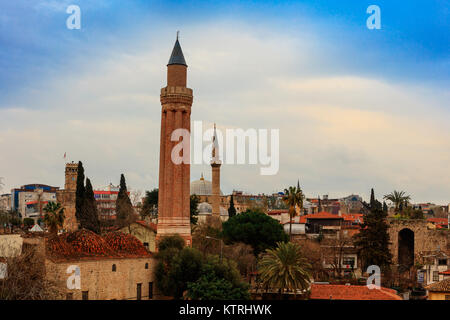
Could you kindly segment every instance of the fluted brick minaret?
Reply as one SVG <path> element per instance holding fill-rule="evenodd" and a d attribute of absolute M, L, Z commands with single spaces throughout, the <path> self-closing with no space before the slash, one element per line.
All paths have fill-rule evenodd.
<path fill-rule="evenodd" d="M 212 149 L 211 168 L 212 166 L 212 195 L 211 199 L 212 205 L 212 215 L 215 216 L 220 217 L 220 170 L 221 162 L 219 159 L 219 147 L 216 132 L 216 126 L 214 123 L 214 131 Z"/>
<path fill-rule="evenodd" d="M 192 89 L 186 87 L 187 67 L 178 39 L 178 34 L 167 68 L 167 86 L 161 89 L 160 101 L 162 105 L 161 122 L 160 153 L 158 209 L 157 242 L 162 236 L 178 234 L 184 238 L 188 246 L 191 246 L 192 242 L 190 222 L 190 163 L 183 163 L 177 164 L 172 161 L 171 154 L 175 145 L 182 141 L 182 137 L 177 141 L 171 141 L 172 132 L 176 129 L 183 128 L 190 132 L 190 122 L 191 108 L 193 100 L 193 94 Z M 182 152 L 187 152 L 185 155 L 189 160 L 189 153 L 190 143 L 189 138 L 185 142 L 185 147 Z M 184 156 L 181 152 L 179 155 Z"/>

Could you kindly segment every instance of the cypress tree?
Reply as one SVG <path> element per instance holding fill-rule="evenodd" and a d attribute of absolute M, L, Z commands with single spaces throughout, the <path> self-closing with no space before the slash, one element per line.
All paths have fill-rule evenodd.
<path fill-rule="evenodd" d="M 236 215 L 236 208 L 235 210 L 233 195 L 231 195 L 230 202 L 230 206 L 228 210 L 229 218 L 231 218 Z"/>
<path fill-rule="evenodd" d="M 76 196 L 76 211 L 75 215 L 79 225 L 80 225 L 84 222 L 85 218 L 84 217 L 83 210 L 85 195 L 85 191 L 84 180 L 85 180 L 83 164 L 80 160 L 78 164 L 77 175 Z"/>
<path fill-rule="evenodd" d="M 98 234 L 100 233 L 100 224 L 96 202 L 91 182 L 89 178 L 86 178 L 85 199 L 84 206 L 85 220 L 85 224 L 83 227 L 94 232 Z"/>
<path fill-rule="evenodd" d="M 321 200 L 319 195 L 318 198 L 318 213 L 322 211 Z"/>
<path fill-rule="evenodd" d="M 383 211 L 386 213 L 388 213 L 388 209 L 387 205 L 385 201 L 383 201 Z"/>
<path fill-rule="evenodd" d="M 372 187 L 371 191 L 370 204 L 371 207 L 375 205 L 375 199 L 374 190 Z"/>
<path fill-rule="evenodd" d="M 377 265 L 384 271 L 388 271 L 392 260 L 392 256 L 389 250 L 389 238 L 388 229 L 389 227 L 386 221 L 387 216 L 387 212 L 384 211 L 380 202 L 376 200 L 372 188 L 371 196 L 371 200 L 370 204 L 363 203 L 367 212 L 367 213 L 364 217 L 364 222 L 359 233 L 355 237 L 355 245 L 357 248 L 362 261 L 363 269 L 365 269 L 370 265 Z"/>
<path fill-rule="evenodd" d="M 125 178 L 123 174 L 121 174 L 119 191 L 116 202 L 116 219 L 119 225 L 126 225 L 132 222 L 133 215 L 134 211 L 131 201 L 129 198 L 126 183 Z"/>

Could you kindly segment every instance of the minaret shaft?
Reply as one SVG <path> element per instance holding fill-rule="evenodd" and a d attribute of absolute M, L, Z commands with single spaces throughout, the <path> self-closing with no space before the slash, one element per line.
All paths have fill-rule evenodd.
<path fill-rule="evenodd" d="M 182 162 L 180 163 L 175 163 L 172 154 L 173 148 L 184 140 L 182 136 L 176 141 L 171 141 L 172 133 L 177 129 L 185 129 L 185 132 L 190 132 L 190 122 L 191 108 L 193 99 L 192 90 L 186 87 L 187 67 L 185 63 L 181 48 L 177 40 L 168 65 L 167 76 L 167 86 L 161 89 L 160 99 L 162 104 L 161 121 L 160 154 L 158 208 L 157 242 L 164 236 L 178 234 L 184 238 L 188 246 L 192 245 L 190 221 L 190 164 Z M 189 137 L 185 138 L 183 152 L 189 153 L 190 143 Z"/>

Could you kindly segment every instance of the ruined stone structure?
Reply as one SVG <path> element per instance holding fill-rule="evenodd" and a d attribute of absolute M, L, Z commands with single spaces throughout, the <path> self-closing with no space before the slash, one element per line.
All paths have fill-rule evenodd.
<path fill-rule="evenodd" d="M 189 162 L 190 156 L 190 138 L 181 136 L 175 141 L 170 140 L 175 129 L 184 129 L 185 133 L 190 131 L 190 118 L 193 99 L 193 90 L 186 87 L 187 79 L 187 66 L 177 37 L 167 68 L 167 86 L 161 89 L 160 99 L 162 104 L 161 121 L 160 152 L 159 185 L 158 210 L 157 241 L 163 236 L 168 235 L 178 234 L 184 238 L 189 247 L 192 242 L 190 223 L 190 166 Z M 179 163 L 173 162 L 172 155 L 183 160 Z M 182 144 L 183 148 L 174 150 L 174 146 Z"/>
<path fill-rule="evenodd" d="M 65 186 L 63 190 L 58 190 L 56 194 L 57 202 L 59 202 L 64 209 L 65 218 L 64 223 L 63 229 L 67 231 L 74 231 L 78 229 L 78 225 L 75 214 L 76 210 L 76 191 L 78 168 L 78 164 L 73 162 L 71 163 L 67 163 L 65 169 Z"/>
<path fill-rule="evenodd" d="M 389 234 L 391 243 L 390 248 L 393 258 L 393 264 L 403 265 L 410 268 L 417 260 L 418 256 L 424 252 L 441 251 L 448 252 L 450 248 L 449 230 L 428 230 L 426 220 L 412 219 L 403 220 L 389 219 Z"/>

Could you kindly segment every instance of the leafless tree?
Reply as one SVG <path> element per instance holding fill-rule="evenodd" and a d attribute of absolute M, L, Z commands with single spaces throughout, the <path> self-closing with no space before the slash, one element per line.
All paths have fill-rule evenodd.
<path fill-rule="evenodd" d="M 44 259 L 37 252 L 34 246 L 23 246 L 22 253 L 16 257 L 6 258 L 4 262 L 7 266 L 6 278 L 0 280 L 0 300 L 46 300 L 61 299 L 62 289 L 45 277 L 45 272 Z"/>
<path fill-rule="evenodd" d="M 142 197 L 143 193 L 142 190 L 135 189 L 130 192 L 130 199 L 132 203 L 133 206 L 136 207 L 142 202 Z"/>
<path fill-rule="evenodd" d="M 345 254 L 349 249 L 353 248 L 353 242 L 351 237 L 346 236 L 340 231 L 335 238 L 328 238 L 323 240 L 321 247 L 322 254 L 325 260 L 331 267 L 335 276 L 341 279 L 343 270 L 342 266 L 342 262 Z"/>

